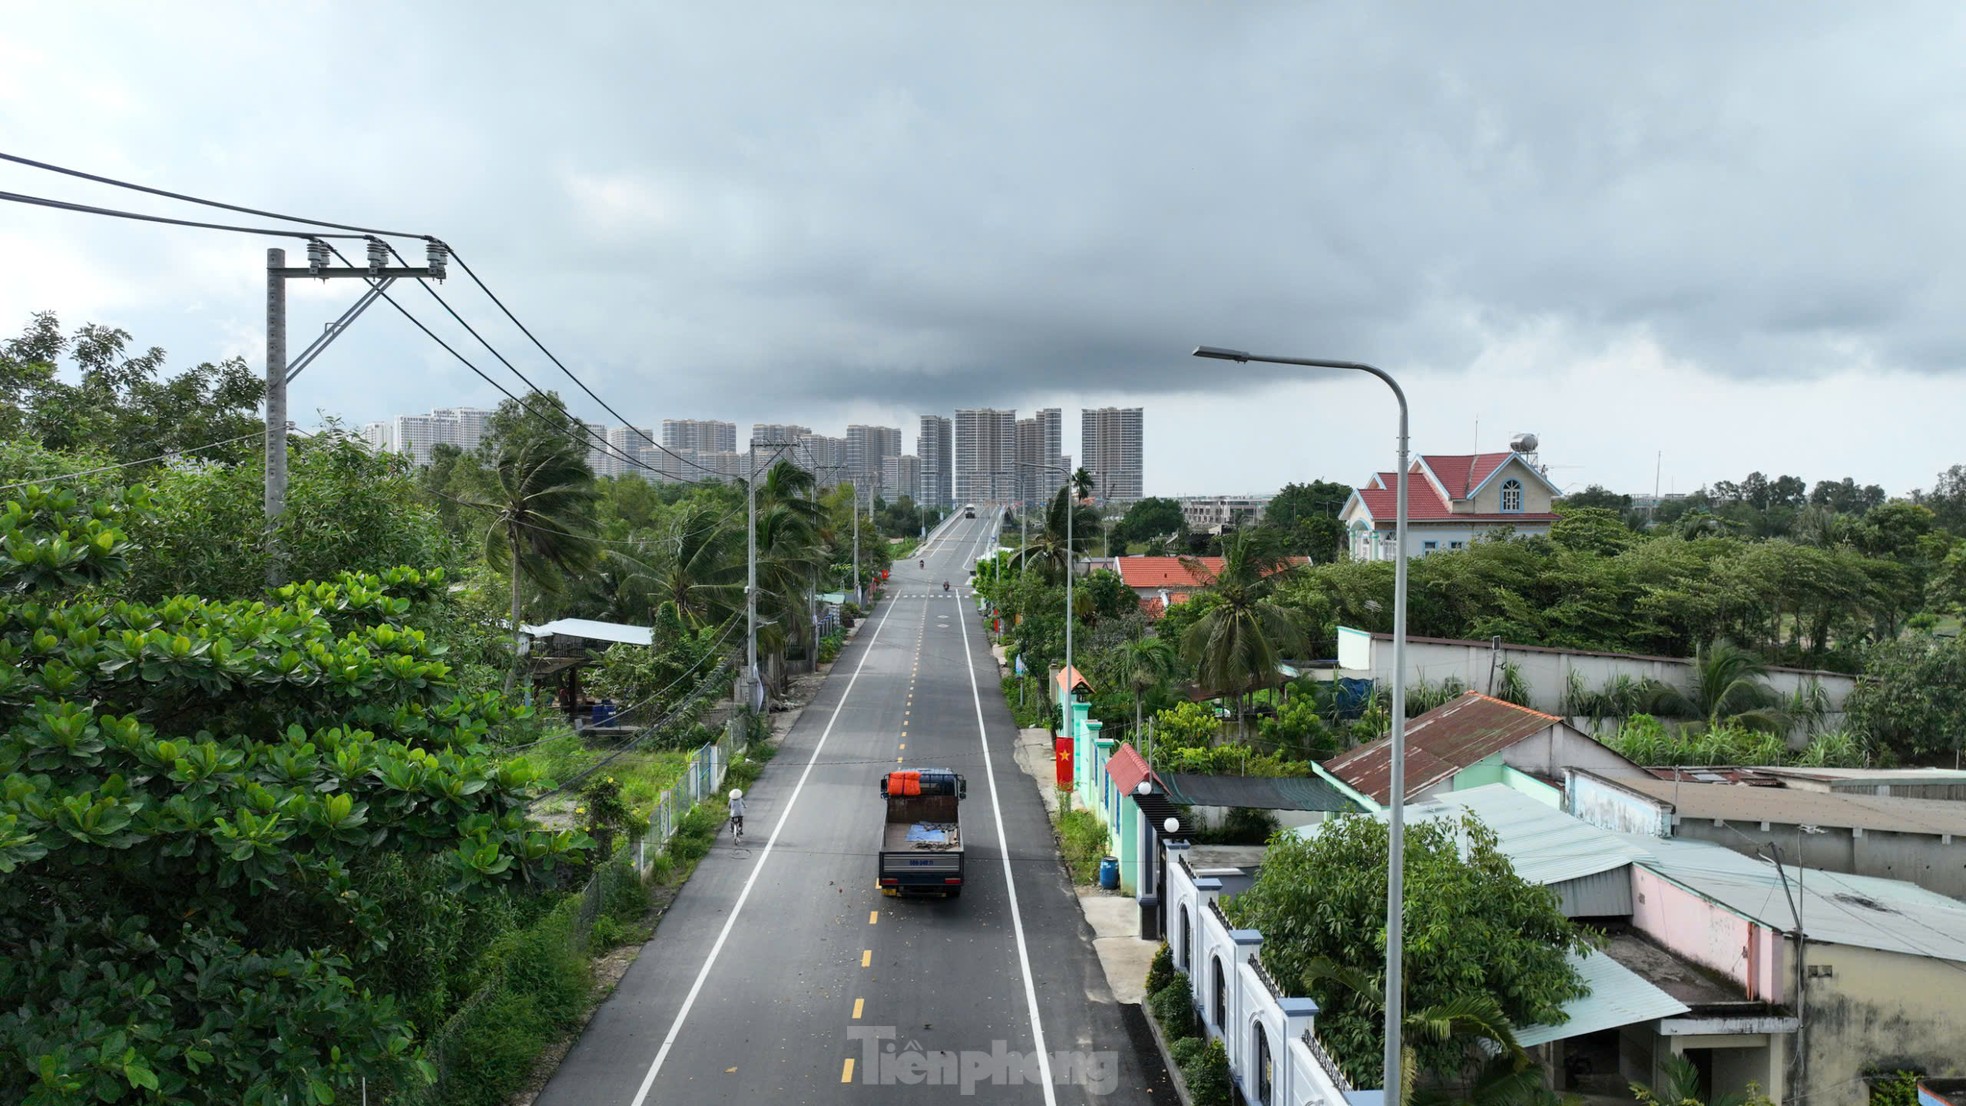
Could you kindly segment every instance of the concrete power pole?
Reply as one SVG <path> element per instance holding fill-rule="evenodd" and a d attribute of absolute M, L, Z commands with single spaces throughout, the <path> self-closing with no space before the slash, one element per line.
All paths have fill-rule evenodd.
<path fill-rule="evenodd" d="M 284 561 L 277 537 L 278 519 L 284 511 L 288 481 L 288 384 L 400 277 L 443 280 L 446 275 L 449 248 L 435 239 L 426 240 L 426 268 L 386 265 L 391 249 L 381 239 L 369 238 L 365 267 L 328 265 L 332 252 L 325 240 L 311 239 L 308 244 L 308 266 L 288 268 L 284 249 L 267 250 L 266 343 L 266 446 L 264 503 L 269 587 L 284 583 Z M 368 290 L 289 364 L 287 357 L 286 280 L 294 278 L 333 279 L 355 278 L 368 282 Z"/>

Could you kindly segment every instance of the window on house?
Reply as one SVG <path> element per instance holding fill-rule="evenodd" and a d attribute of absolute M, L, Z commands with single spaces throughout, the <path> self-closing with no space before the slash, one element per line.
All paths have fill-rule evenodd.
<path fill-rule="evenodd" d="M 1438 541 L 1429 540 L 1423 542 L 1423 552 L 1429 552 L 1437 550 L 1439 546 Z"/>
<path fill-rule="evenodd" d="M 1259 1020 L 1253 1027 L 1257 1102 L 1262 1106 L 1270 1106 L 1274 1097 L 1273 1063 L 1265 1028 Z"/>
<path fill-rule="evenodd" d="M 1465 543 L 1461 541 L 1450 541 L 1449 546 L 1450 550 L 1458 550 L 1464 548 Z"/>
<path fill-rule="evenodd" d="M 1501 510 L 1505 512 L 1519 512 L 1523 510 L 1523 486 L 1519 480 L 1512 478 L 1504 482 L 1501 488 Z"/>
<path fill-rule="evenodd" d="M 1192 926 L 1188 909 L 1184 906 L 1181 912 L 1181 923 L 1179 953 L 1179 966 L 1182 971 L 1191 974 L 1193 970 L 1192 957 Z"/>
<path fill-rule="evenodd" d="M 1218 955 L 1212 959 L 1212 1023 L 1219 1032 L 1225 1032 L 1226 1014 L 1226 985 L 1224 969 L 1221 959 Z"/>

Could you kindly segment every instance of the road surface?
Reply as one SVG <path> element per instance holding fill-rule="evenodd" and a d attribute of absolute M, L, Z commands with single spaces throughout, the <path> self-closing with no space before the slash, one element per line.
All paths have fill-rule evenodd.
<path fill-rule="evenodd" d="M 965 579 L 973 559 L 993 540 L 993 520 L 956 518 L 938 530 L 924 550 L 925 572 L 911 560 L 894 568 L 888 598 L 854 637 L 747 799 L 747 838 L 740 848 L 725 833 L 668 910 L 657 933 L 544 1089 L 537 1106 L 644 1106 L 648 1104 L 874 1103 L 955 1100 L 1028 1104 L 1174 1102 L 1136 1012 L 1126 1017 L 1110 996 L 1074 893 L 1059 864 L 1040 794 L 1012 759 L 1014 731 Z M 969 781 L 963 815 L 968 883 L 957 900 L 893 899 L 874 886 L 882 808 L 877 779 L 902 763 L 953 768 Z"/>

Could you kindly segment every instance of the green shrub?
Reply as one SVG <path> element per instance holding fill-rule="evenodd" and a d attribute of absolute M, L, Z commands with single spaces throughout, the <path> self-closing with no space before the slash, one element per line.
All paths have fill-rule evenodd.
<path fill-rule="evenodd" d="M 446 1053 L 446 1073 L 443 1099 L 447 1106 L 501 1106 L 515 1089 L 523 1084 L 553 1032 L 529 996 L 501 990 L 477 1007 L 458 1028 Z"/>
<path fill-rule="evenodd" d="M 590 967 L 582 943 L 574 938 L 574 923 L 580 905 L 578 896 L 568 896 L 543 918 L 508 938 L 499 954 L 506 990 L 531 997 L 539 1015 L 551 1026 L 564 1028 L 573 1024 L 584 1010 L 591 982 Z"/>
<path fill-rule="evenodd" d="M 1196 1036 L 1198 1032 L 1192 1001 L 1192 994 L 1188 977 L 1178 971 L 1168 984 L 1150 996 L 1148 1004 L 1164 1034 L 1172 1041 Z"/>
<path fill-rule="evenodd" d="M 1199 843 L 1226 845 L 1265 845 L 1280 826 L 1276 818 L 1270 811 L 1247 808 L 1231 808 L 1224 817 L 1220 826 L 1198 832 L 1194 838 Z"/>
<path fill-rule="evenodd" d="M 1171 982 L 1175 973 L 1170 947 L 1163 942 L 1153 956 L 1145 981 L 1145 990 L 1148 995 L 1154 994 Z"/>
<path fill-rule="evenodd" d="M 1210 1040 L 1204 1048 L 1181 1065 L 1182 1076 L 1195 1106 L 1229 1106 L 1233 1100 L 1233 1086 L 1225 1048 L 1220 1040 Z"/>
<path fill-rule="evenodd" d="M 1168 1046 L 1169 1058 L 1177 1069 L 1184 1069 L 1192 1060 L 1206 1051 L 1208 1041 L 1198 1037 L 1188 1037 L 1172 1041 Z"/>
<path fill-rule="evenodd" d="M 1068 810 L 1059 814 L 1058 829 L 1062 853 L 1076 881 L 1085 885 L 1095 881 L 1100 860 L 1107 854 L 1108 844 L 1107 828 L 1097 815 L 1088 810 Z"/>

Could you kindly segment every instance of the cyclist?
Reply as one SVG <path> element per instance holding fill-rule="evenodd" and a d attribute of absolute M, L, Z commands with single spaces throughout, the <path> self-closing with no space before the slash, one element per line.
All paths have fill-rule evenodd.
<path fill-rule="evenodd" d="M 921 559 L 923 560 L 918 560 L 918 568 L 925 568 L 925 559 Z"/>
<path fill-rule="evenodd" d="M 742 789 L 733 788 L 729 793 L 728 800 L 730 819 L 734 840 L 741 840 L 743 836 L 744 824 L 745 806 Z"/>

